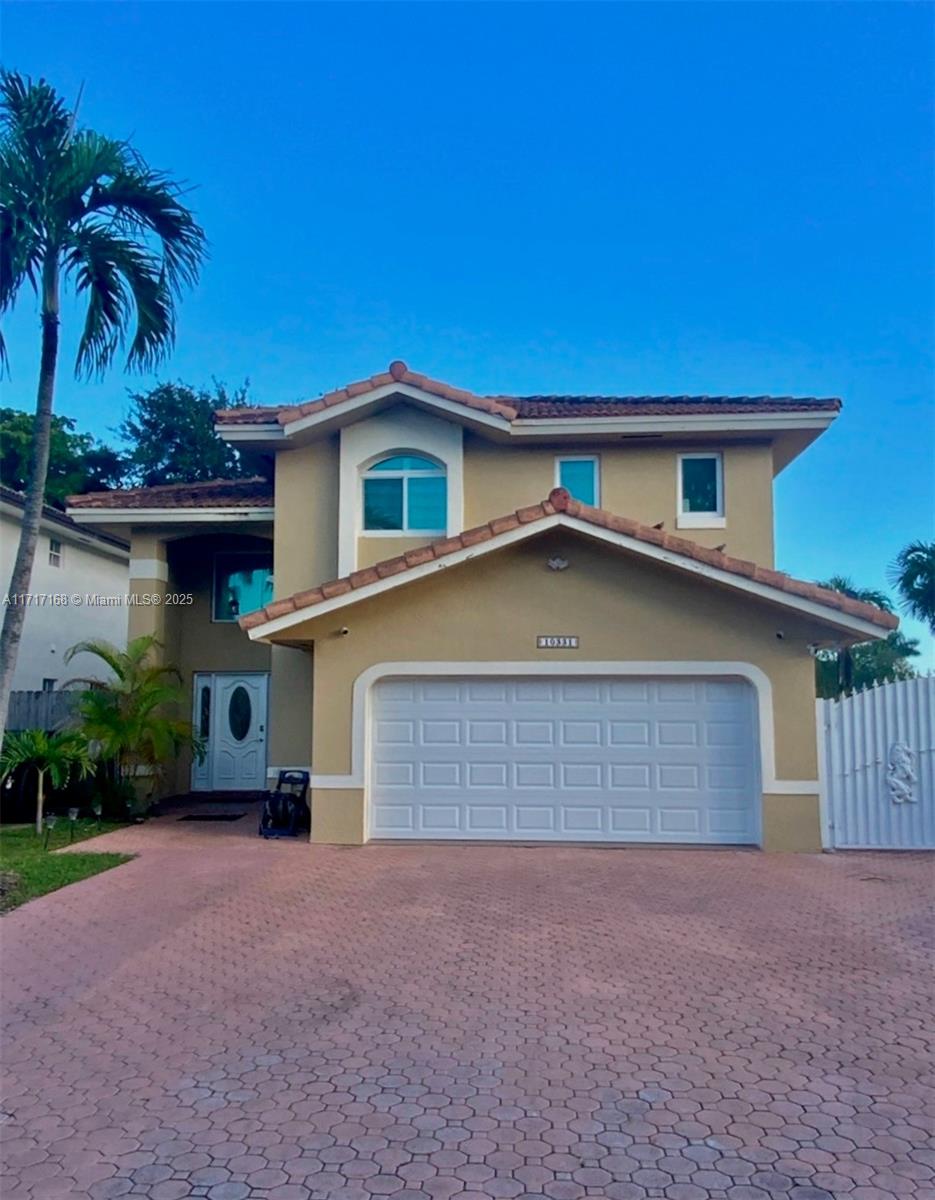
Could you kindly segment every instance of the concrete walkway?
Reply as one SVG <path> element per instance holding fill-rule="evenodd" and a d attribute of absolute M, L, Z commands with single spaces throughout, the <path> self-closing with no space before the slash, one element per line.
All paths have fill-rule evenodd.
<path fill-rule="evenodd" d="M 931 907 L 935 859 L 922 855 L 763 856 L 756 852 L 421 846 L 317 847 L 256 839 L 254 816 L 224 826 L 183 823 L 173 816 L 107 836 L 96 847 L 140 851 L 136 861 L 36 901 L 3 919 L 5 1074 L 1 1194 L 5 1200 L 47 1196 L 323 1200 L 519 1197 L 696 1200 L 934 1200 L 933 1110 Z"/>

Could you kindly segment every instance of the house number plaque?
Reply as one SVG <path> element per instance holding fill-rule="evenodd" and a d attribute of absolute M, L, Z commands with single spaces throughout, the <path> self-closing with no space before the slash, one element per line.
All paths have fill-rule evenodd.
<path fill-rule="evenodd" d="M 579 640 L 578 635 L 538 635 L 536 644 L 538 649 L 577 649 L 579 645 Z"/>

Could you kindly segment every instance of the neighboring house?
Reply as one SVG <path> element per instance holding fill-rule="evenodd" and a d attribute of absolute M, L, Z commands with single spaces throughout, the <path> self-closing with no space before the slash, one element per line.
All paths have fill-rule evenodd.
<path fill-rule="evenodd" d="M 66 514 L 50 506 L 44 506 L 29 590 L 29 597 L 12 690 L 55 690 L 67 681 L 99 670 L 98 661 L 80 654 L 67 666 L 63 660 L 68 648 L 83 639 L 104 639 L 124 648 L 127 636 L 127 594 L 129 590 L 129 542 L 104 531 L 83 528 Z M 15 490 L 0 485 L 0 569 L 5 604 L 9 599 L 10 581 L 20 538 L 24 496 Z"/>
<path fill-rule="evenodd" d="M 815 648 L 882 637 L 897 623 L 890 614 L 773 571 L 773 479 L 837 418 L 840 401 L 758 397 L 482 397 L 426 378 L 395 361 L 387 372 L 295 407 L 233 409 L 217 414 L 220 436 L 267 463 L 271 478 L 76 496 L 69 511 L 78 520 L 132 539 L 132 589 L 165 594 L 166 605 L 130 610 L 131 632 L 156 631 L 191 688 L 193 718 L 210 749 L 204 765 L 185 766 L 176 786 L 202 789 L 259 788 L 282 767 L 308 767 L 312 774 L 313 841 L 357 843 L 371 838 L 758 844 L 770 849 L 817 850 L 821 848 L 812 655 Z"/>

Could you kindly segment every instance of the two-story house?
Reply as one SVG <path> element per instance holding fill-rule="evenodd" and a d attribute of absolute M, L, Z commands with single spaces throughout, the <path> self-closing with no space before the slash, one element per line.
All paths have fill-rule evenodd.
<path fill-rule="evenodd" d="M 97 673 L 99 661 L 83 653 L 65 663 L 68 649 L 80 641 L 102 640 L 126 647 L 127 611 L 125 602 L 129 577 L 129 543 L 100 529 L 86 529 L 58 509 L 45 504 L 42 513 L 22 633 L 12 684 L 14 691 L 54 691 L 73 680 Z M 21 533 L 25 495 L 0 484 L 0 577 L 5 601 L 10 601 L 10 585 Z"/>
<path fill-rule="evenodd" d="M 131 589 L 163 601 L 131 609 L 131 633 L 156 632 L 191 687 L 193 720 L 210 747 L 204 764 L 182 764 L 178 789 L 258 789 L 282 767 L 308 767 L 312 776 L 313 841 L 357 843 L 374 838 L 738 844 L 811 851 L 820 845 L 812 653 L 816 648 L 883 637 L 896 623 L 891 615 L 773 570 L 773 479 L 837 418 L 840 401 L 760 397 L 481 396 L 417 375 L 397 360 L 386 372 L 294 407 L 237 409 L 217 414 L 220 436 L 269 461 L 269 479 L 144 489 L 74 498 L 70 514 L 131 539 Z"/>

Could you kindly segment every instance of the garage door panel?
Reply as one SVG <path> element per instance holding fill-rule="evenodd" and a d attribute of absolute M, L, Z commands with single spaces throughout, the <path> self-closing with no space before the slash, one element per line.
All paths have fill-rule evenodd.
<path fill-rule="evenodd" d="M 556 764 L 549 762 L 517 762 L 514 766 L 514 785 L 518 788 L 536 788 L 542 790 L 552 790 L 555 786 Z"/>
<path fill-rule="evenodd" d="M 693 764 L 680 765 L 676 764 L 660 764 L 657 768 L 657 780 L 660 791 L 674 790 L 698 792 L 700 784 L 700 775 L 699 768 Z"/>
<path fill-rule="evenodd" d="M 647 836 L 653 832 L 652 813 L 649 808 L 630 808 L 610 807 L 609 812 L 609 829 L 611 833 L 623 840 L 640 837 L 644 840 L 649 840 Z"/>
<path fill-rule="evenodd" d="M 371 831 L 375 837 L 448 837 L 570 841 L 751 842 L 756 840 L 757 781 L 755 700 L 751 687 L 742 681 L 674 679 L 553 679 L 387 681 L 376 686 L 372 707 Z"/>
<path fill-rule="evenodd" d="M 622 763 L 611 763 L 609 773 L 609 788 L 614 789 L 639 790 L 648 791 L 651 786 L 651 768 L 649 764 L 643 763 L 626 764 Z"/>
<path fill-rule="evenodd" d="M 460 788 L 463 783 L 462 763 L 456 762 L 424 762 L 419 765 L 420 782 L 423 788 Z"/>

